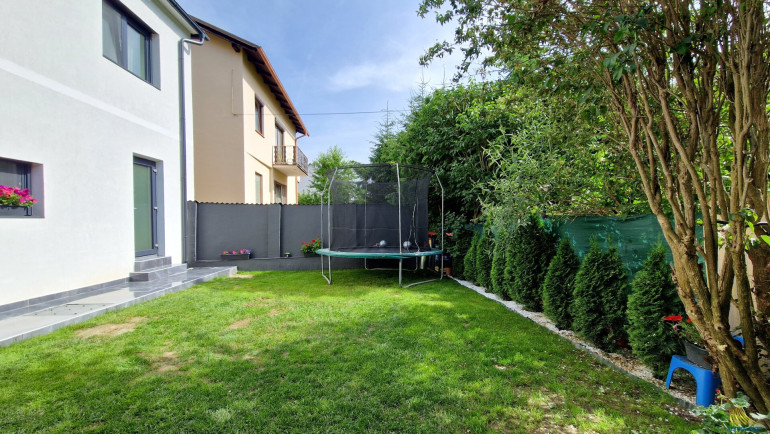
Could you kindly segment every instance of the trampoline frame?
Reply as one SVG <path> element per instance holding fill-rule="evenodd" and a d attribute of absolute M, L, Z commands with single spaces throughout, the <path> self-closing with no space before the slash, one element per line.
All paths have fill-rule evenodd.
<path fill-rule="evenodd" d="M 364 266 L 368 271 L 367 259 L 398 259 L 399 287 L 405 288 L 435 281 L 443 280 L 444 274 L 444 256 L 443 252 L 444 242 L 444 189 L 439 177 L 433 170 L 417 166 L 394 163 L 396 171 L 396 179 L 398 187 L 398 205 L 399 225 L 398 230 L 399 234 L 398 239 L 402 241 L 401 194 L 401 188 L 400 167 L 409 167 L 425 171 L 432 174 L 429 178 L 436 177 L 441 193 L 441 250 L 433 247 L 429 250 L 421 251 L 414 252 L 404 251 L 399 241 L 398 253 L 392 252 L 375 253 L 351 252 L 347 254 L 343 252 L 330 250 L 333 236 L 331 214 L 332 203 L 331 186 L 336 178 L 337 172 L 341 169 L 348 169 L 377 166 L 388 166 L 384 164 L 360 165 L 343 166 L 335 168 L 330 180 L 327 174 L 327 182 L 322 195 L 321 212 L 321 224 L 323 228 L 323 201 L 326 196 L 328 248 L 321 248 L 315 252 L 321 256 L 321 274 L 326 280 L 328 284 L 332 284 L 332 272 L 331 257 L 339 257 L 360 258 L 364 259 Z M 402 285 L 403 269 L 403 259 L 426 257 L 440 254 L 440 274 L 438 278 L 416 282 L 406 285 Z M 328 277 L 325 273 L 324 257 L 327 261 Z M 416 263 L 414 272 L 419 268 Z"/>

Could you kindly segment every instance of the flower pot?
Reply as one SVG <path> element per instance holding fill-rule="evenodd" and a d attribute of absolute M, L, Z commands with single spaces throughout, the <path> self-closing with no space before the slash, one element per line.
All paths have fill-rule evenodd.
<path fill-rule="evenodd" d="M 233 254 L 223 255 L 225 254 L 220 255 L 221 259 L 224 260 L 246 260 L 250 258 L 250 253 L 246 253 L 242 254 Z"/>
<path fill-rule="evenodd" d="M 316 256 L 316 253 L 314 252 L 303 252 L 304 257 L 311 257 Z"/>
<path fill-rule="evenodd" d="M 688 341 L 684 341 L 686 356 L 689 361 L 699 367 L 706 369 L 711 369 L 712 365 L 710 361 L 711 359 L 708 354 L 707 350 L 692 343 Z"/>
<path fill-rule="evenodd" d="M 9 217 L 23 217 L 31 214 L 31 210 L 28 207 L 16 206 L 0 205 L 0 216 Z M 30 213 L 28 214 L 29 209 Z"/>

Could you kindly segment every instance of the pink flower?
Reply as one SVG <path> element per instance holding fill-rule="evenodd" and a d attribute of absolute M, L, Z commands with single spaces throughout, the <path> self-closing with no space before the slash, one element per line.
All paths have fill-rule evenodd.
<path fill-rule="evenodd" d="M 225 255 L 229 254 L 229 252 L 227 251 L 223 251 L 222 254 Z"/>

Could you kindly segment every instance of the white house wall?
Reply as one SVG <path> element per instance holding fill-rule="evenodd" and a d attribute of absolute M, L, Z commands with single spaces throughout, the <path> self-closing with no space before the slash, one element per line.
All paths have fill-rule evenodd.
<path fill-rule="evenodd" d="M 182 207 L 181 194 L 178 47 L 179 39 L 190 36 L 153 1 L 125 0 L 121 3 L 159 35 L 160 89 L 136 77 L 102 55 L 102 0 L 29 0 L 0 2 L 0 140 L 0 157 L 41 164 L 44 194 L 44 218 L 0 218 L 0 305 L 127 277 L 135 261 L 133 223 L 133 156 L 156 160 L 161 174 L 158 181 L 163 193 L 159 227 L 160 254 L 171 256 L 176 264 L 182 260 Z M 186 88 L 190 87 L 189 56 L 185 56 Z M 188 177 L 192 179 L 192 155 L 188 156 Z"/>

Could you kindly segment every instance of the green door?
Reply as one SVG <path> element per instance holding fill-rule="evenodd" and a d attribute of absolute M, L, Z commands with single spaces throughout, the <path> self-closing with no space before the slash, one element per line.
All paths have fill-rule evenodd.
<path fill-rule="evenodd" d="M 157 214 L 156 191 L 156 168 L 154 162 L 135 157 L 133 168 L 134 206 L 134 228 L 136 256 L 157 254 Z"/>

